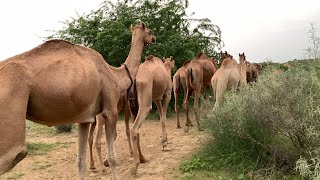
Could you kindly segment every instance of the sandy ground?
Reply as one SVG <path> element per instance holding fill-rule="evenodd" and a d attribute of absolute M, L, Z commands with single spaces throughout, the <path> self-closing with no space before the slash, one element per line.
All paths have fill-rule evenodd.
<path fill-rule="evenodd" d="M 176 129 L 175 115 L 167 119 L 167 131 L 169 144 L 164 152 L 160 144 L 161 128 L 161 123 L 157 120 L 146 120 L 140 129 L 141 144 L 142 152 L 149 161 L 139 166 L 137 176 L 133 177 L 129 174 L 129 169 L 133 163 L 133 159 L 129 154 L 126 135 L 125 134 L 124 121 L 119 121 L 117 125 L 118 136 L 115 145 L 117 168 L 119 179 L 153 180 L 172 179 L 177 179 L 180 173 L 179 168 L 180 162 L 190 157 L 196 151 L 200 149 L 200 146 L 208 140 L 208 136 L 203 132 L 198 132 L 196 127 L 191 128 L 188 134 L 184 134 L 183 129 Z M 74 180 L 78 179 L 76 162 L 77 152 L 77 131 L 67 134 L 61 134 L 48 136 L 36 135 L 32 133 L 28 133 L 27 141 L 32 142 L 42 142 L 46 143 L 59 144 L 55 149 L 40 155 L 29 155 L 12 170 L 0 177 L 1 180 L 17 179 L 26 180 Z M 111 179 L 111 175 L 109 167 L 106 176 L 98 171 L 89 170 L 89 161 L 88 161 L 85 179 L 97 180 L 104 179 Z M 106 148 L 105 139 L 103 139 L 103 155 Z M 94 150 L 94 157 L 97 166 L 98 164 L 98 159 Z M 89 153 L 86 154 L 88 159 Z M 183 116 L 180 120 L 184 120 Z"/>

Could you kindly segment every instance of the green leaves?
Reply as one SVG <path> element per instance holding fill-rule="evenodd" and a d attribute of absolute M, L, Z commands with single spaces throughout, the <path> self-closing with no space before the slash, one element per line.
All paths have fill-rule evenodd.
<path fill-rule="evenodd" d="M 161 57 L 166 57 L 173 56 L 178 67 L 182 65 L 185 60 L 190 60 L 199 52 L 204 52 L 211 56 L 216 56 L 215 50 L 219 49 L 222 43 L 221 38 L 221 32 L 220 28 L 212 23 L 210 19 L 195 19 L 185 13 L 188 6 L 188 0 L 164 0 L 160 1 L 154 0 L 121 0 L 116 3 L 112 3 L 112 1 L 105 1 L 98 10 L 93 11 L 89 14 L 83 15 L 64 22 L 65 26 L 62 30 L 55 32 L 55 34 L 46 38 L 59 38 L 90 47 L 101 53 L 108 63 L 114 66 L 119 66 L 126 58 L 130 49 L 131 38 L 130 25 L 134 25 L 140 22 L 144 22 L 154 31 L 157 38 L 157 43 L 146 48 L 143 56 L 151 54 Z"/>

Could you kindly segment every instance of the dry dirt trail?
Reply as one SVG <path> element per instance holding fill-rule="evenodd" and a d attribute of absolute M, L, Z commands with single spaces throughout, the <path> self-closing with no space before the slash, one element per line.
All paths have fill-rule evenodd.
<path fill-rule="evenodd" d="M 146 120 L 140 129 L 141 144 L 142 152 L 149 161 L 139 166 L 137 176 L 133 177 L 129 175 L 129 170 L 133 162 L 133 158 L 129 156 L 128 146 L 125 131 L 124 121 L 119 121 L 117 125 L 117 130 L 118 136 L 115 143 L 115 147 L 118 177 L 122 180 L 128 179 L 143 180 L 151 180 L 174 179 L 179 175 L 179 166 L 181 161 L 189 157 L 200 148 L 202 144 L 208 140 L 208 136 L 203 132 L 198 132 L 196 127 L 191 128 L 189 133 L 185 134 L 183 129 L 176 129 L 176 125 L 175 116 L 171 116 L 167 121 L 168 146 L 165 151 L 161 150 L 160 140 L 161 132 L 161 124 L 159 120 Z M 17 179 L 26 180 L 78 180 L 76 161 L 77 147 L 77 131 L 70 133 L 47 136 L 43 136 L 38 134 L 28 133 L 27 142 L 39 142 L 55 144 L 60 144 L 52 150 L 41 155 L 29 155 L 12 170 L 0 177 L 1 180 Z M 89 165 L 87 165 L 86 179 L 94 180 L 107 179 L 111 179 L 111 174 L 109 168 L 106 176 L 100 173 L 89 169 Z M 102 142 L 103 155 L 105 151 L 105 138 Z M 97 167 L 98 159 L 94 148 L 94 156 Z M 89 153 L 86 155 L 88 160 Z M 185 116 L 180 119 L 184 120 Z"/>

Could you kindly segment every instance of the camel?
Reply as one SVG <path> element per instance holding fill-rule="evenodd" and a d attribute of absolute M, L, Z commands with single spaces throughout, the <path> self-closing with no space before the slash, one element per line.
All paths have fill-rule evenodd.
<path fill-rule="evenodd" d="M 263 69 L 262 65 L 258 63 L 251 63 L 254 65 L 258 72 L 258 76 L 259 75 L 262 73 L 262 69 Z"/>
<path fill-rule="evenodd" d="M 191 61 L 185 61 L 182 67 L 179 68 L 176 72 L 173 77 L 173 87 L 174 91 L 175 105 L 176 119 L 177 123 L 177 127 L 178 129 L 181 128 L 179 118 L 179 113 L 178 104 L 179 94 L 181 90 L 181 86 L 184 93 L 184 97 L 186 94 L 187 89 L 186 78 L 186 71 L 187 67 L 190 62 Z"/>
<path fill-rule="evenodd" d="M 90 123 L 95 122 L 95 116 L 100 113 L 105 120 L 105 128 L 107 145 L 108 149 L 107 158 L 110 165 L 113 178 L 117 179 L 115 164 L 114 141 L 116 137 L 116 124 L 118 117 L 118 113 L 117 104 L 121 94 L 125 92 L 132 84 L 132 77 L 136 76 L 142 53 L 145 45 L 155 43 L 155 37 L 150 29 L 143 23 L 132 28 L 132 45 L 128 56 L 124 64 L 117 68 L 113 67 L 106 63 L 101 54 L 92 49 L 61 40 L 50 40 L 28 51 L 5 60 L 4 64 L 0 68 L 0 82 L 2 86 L 0 93 L 0 107 L 1 111 L 0 116 L 1 121 L 0 126 L 0 175 L 10 170 L 27 155 L 26 138 L 26 118 L 37 123 L 50 126 L 78 123 L 78 151 L 77 162 L 79 179 L 84 179 L 86 167 L 86 154 L 88 133 Z"/>
<path fill-rule="evenodd" d="M 257 82 L 258 72 L 258 71 L 255 65 L 250 63 L 251 62 L 246 61 L 247 68 L 246 69 L 246 80 L 248 84 L 252 84 L 253 82 Z"/>
<path fill-rule="evenodd" d="M 94 130 L 97 124 L 97 133 L 95 139 L 95 145 L 100 165 L 99 169 L 101 170 L 103 174 L 106 174 L 107 170 L 106 170 L 105 166 L 109 166 L 109 164 L 103 164 L 108 162 L 106 160 L 104 163 L 102 157 L 101 152 L 101 141 L 102 133 L 105 122 L 104 118 L 103 118 L 101 113 L 96 116 L 96 121 L 90 124 L 88 141 L 89 147 L 90 165 L 90 169 L 96 169 L 93 158 L 92 150 L 93 148 L 93 140 Z M 121 112 L 121 110 L 124 110 L 125 116 L 125 123 L 126 133 L 128 141 L 129 147 L 129 153 L 132 155 L 133 152 L 130 137 L 129 119 L 131 114 L 130 113 L 129 105 L 127 100 L 126 99 L 124 94 L 120 98 L 117 106 L 118 112 Z"/>
<path fill-rule="evenodd" d="M 184 131 L 187 133 L 189 130 L 189 126 L 191 126 L 191 122 L 189 118 L 189 99 L 192 93 L 194 94 L 194 108 L 198 130 L 201 130 L 200 123 L 199 101 L 201 90 L 206 91 L 210 88 L 210 82 L 212 77 L 216 71 L 216 67 L 213 59 L 208 58 L 204 53 L 199 53 L 189 64 L 187 67 L 186 71 L 187 89 L 186 94 L 184 98 L 183 106 L 185 110 L 186 114 L 186 122 Z"/>
<path fill-rule="evenodd" d="M 213 89 L 215 99 L 215 103 L 214 108 L 215 109 L 219 106 L 220 98 L 221 100 L 222 96 L 226 90 L 237 89 L 241 89 L 245 83 L 246 81 L 246 69 L 245 56 L 243 52 L 243 54 L 239 54 L 239 58 L 240 64 L 238 64 L 235 60 L 231 58 L 233 56 L 229 55 L 225 50 L 225 53 L 221 53 L 221 57 L 224 58 L 220 68 L 217 71 L 213 76 L 211 80 L 211 84 Z"/>
<path fill-rule="evenodd" d="M 174 61 L 172 57 L 168 58 L 163 61 L 160 58 L 149 55 L 145 60 L 145 62 L 139 66 L 138 72 L 136 76 L 135 85 L 137 96 L 137 102 L 139 108 L 133 126 L 130 131 L 130 134 L 133 146 L 133 150 L 134 164 L 131 169 L 131 174 L 136 175 L 138 167 L 140 163 L 147 162 L 147 160 L 142 154 L 140 146 L 140 142 L 139 129 L 149 112 L 152 101 L 155 101 L 159 113 L 162 126 L 162 131 L 161 142 L 163 149 L 167 146 L 167 137 L 165 124 L 166 122 L 166 118 L 167 108 L 170 102 L 172 89 L 171 72 L 174 66 Z M 132 103 L 130 103 L 130 108 L 132 108 Z"/>

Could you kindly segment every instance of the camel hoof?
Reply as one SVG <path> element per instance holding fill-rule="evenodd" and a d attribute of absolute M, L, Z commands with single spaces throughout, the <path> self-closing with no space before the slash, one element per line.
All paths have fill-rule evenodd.
<path fill-rule="evenodd" d="M 137 172 L 137 166 L 135 165 L 130 168 L 130 172 L 132 176 L 136 176 Z"/>
<path fill-rule="evenodd" d="M 186 133 L 190 132 L 189 131 L 189 126 L 185 126 L 184 131 Z"/>
<path fill-rule="evenodd" d="M 179 125 L 177 125 L 177 129 L 181 129 L 181 126 Z"/>
<path fill-rule="evenodd" d="M 102 170 L 102 175 L 107 175 L 107 171 L 104 167 Z"/>
<path fill-rule="evenodd" d="M 203 129 L 199 127 L 198 126 L 198 131 L 203 131 Z"/>
<path fill-rule="evenodd" d="M 90 167 L 88 167 L 92 170 L 95 170 L 96 169 L 95 165 L 90 165 Z"/>
<path fill-rule="evenodd" d="M 109 164 L 107 160 L 104 161 L 104 166 L 107 167 L 109 167 Z"/>
<path fill-rule="evenodd" d="M 140 156 L 140 163 L 145 163 L 149 161 L 150 160 L 142 156 L 141 158 Z"/>
<path fill-rule="evenodd" d="M 129 156 L 132 157 L 133 157 L 133 152 L 128 152 L 130 153 Z"/>
<path fill-rule="evenodd" d="M 164 151 L 164 148 L 167 147 L 168 141 L 166 136 L 165 138 L 161 138 L 161 144 L 163 148 L 162 151 Z"/>

